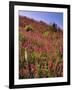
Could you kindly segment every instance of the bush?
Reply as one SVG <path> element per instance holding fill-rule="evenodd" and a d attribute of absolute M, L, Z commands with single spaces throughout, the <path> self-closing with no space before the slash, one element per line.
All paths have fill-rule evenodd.
<path fill-rule="evenodd" d="M 57 29 L 57 24 L 53 23 L 53 27 Z"/>
<path fill-rule="evenodd" d="M 24 29 L 27 31 L 34 31 L 33 27 L 31 25 L 27 25 L 27 27 L 26 25 Z"/>
<path fill-rule="evenodd" d="M 56 32 L 58 29 L 58 27 L 56 23 L 54 23 L 49 26 L 50 30 Z"/>
<path fill-rule="evenodd" d="M 27 39 L 25 36 L 20 33 L 19 35 L 19 39 L 21 42 L 25 42 Z"/>
<path fill-rule="evenodd" d="M 47 31 L 43 33 L 43 36 L 47 37 L 49 33 L 48 31 Z"/>

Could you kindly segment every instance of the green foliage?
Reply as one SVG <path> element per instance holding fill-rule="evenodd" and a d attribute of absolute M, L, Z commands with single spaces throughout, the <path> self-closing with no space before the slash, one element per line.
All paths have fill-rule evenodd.
<path fill-rule="evenodd" d="M 27 27 L 26 25 L 24 29 L 27 31 L 34 31 L 34 29 L 31 25 L 27 25 Z"/>
<path fill-rule="evenodd" d="M 42 52 L 41 54 L 41 58 L 47 58 L 47 52 Z"/>
<path fill-rule="evenodd" d="M 35 63 L 35 59 L 36 53 L 34 52 L 30 53 L 28 53 L 28 61 L 29 63 L 33 63 L 34 64 Z"/>
<path fill-rule="evenodd" d="M 48 31 L 47 31 L 43 33 L 43 36 L 47 37 L 49 33 Z"/>
<path fill-rule="evenodd" d="M 25 42 L 27 39 L 25 36 L 20 33 L 19 35 L 19 39 L 21 42 Z"/>
<path fill-rule="evenodd" d="M 31 53 L 31 56 L 33 60 L 36 56 L 36 52 L 35 51 Z"/>

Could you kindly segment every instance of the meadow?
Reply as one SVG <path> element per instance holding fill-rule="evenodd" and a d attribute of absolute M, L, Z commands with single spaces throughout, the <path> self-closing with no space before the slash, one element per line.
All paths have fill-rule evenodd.
<path fill-rule="evenodd" d="M 54 23 L 52 24 L 48 24 L 42 21 L 37 21 L 33 19 L 29 18 L 25 16 L 19 16 L 19 79 L 37 78 L 44 78 L 59 77 L 63 77 L 63 30 L 57 26 L 58 25 Z"/>

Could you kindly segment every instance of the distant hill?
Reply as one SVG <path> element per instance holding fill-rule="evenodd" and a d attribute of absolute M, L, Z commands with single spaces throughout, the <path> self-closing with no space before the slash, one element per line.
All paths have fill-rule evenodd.
<path fill-rule="evenodd" d="M 19 26 L 24 27 L 27 25 L 31 25 L 34 29 L 42 32 L 45 31 L 51 31 L 51 27 L 53 27 L 51 23 L 50 25 L 45 23 L 46 22 L 41 21 L 37 21 L 33 19 L 29 18 L 25 16 L 19 16 Z M 62 32 L 62 31 L 59 27 L 59 30 L 56 31 Z"/>

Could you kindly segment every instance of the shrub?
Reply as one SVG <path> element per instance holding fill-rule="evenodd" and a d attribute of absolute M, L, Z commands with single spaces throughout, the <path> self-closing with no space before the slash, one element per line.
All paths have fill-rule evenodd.
<path fill-rule="evenodd" d="M 58 27 L 56 23 L 54 23 L 49 26 L 50 30 L 56 32 L 58 29 Z"/>
<path fill-rule="evenodd" d="M 34 31 L 33 27 L 31 25 L 27 25 L 27 27 L 26 25 L 24 29 L 27 31 Z"/>
<path fill-rule="evenodd" d="M 43 36 L 47 37 L 49 33 L 48 31 L 47 31 L 43 33 Z"/>
<path fill-rule="evenodd" d="M 21 42 L 25 42 L 27 39 L 28 38 L 23 35 L 24 34 L 19 33 L 19 39 Z"/>
<path fill-rule="evenodd" d="M 53 23 L 52 27 L 53 26 L 55 28 L 57 28 L 57 24 Z"/>

